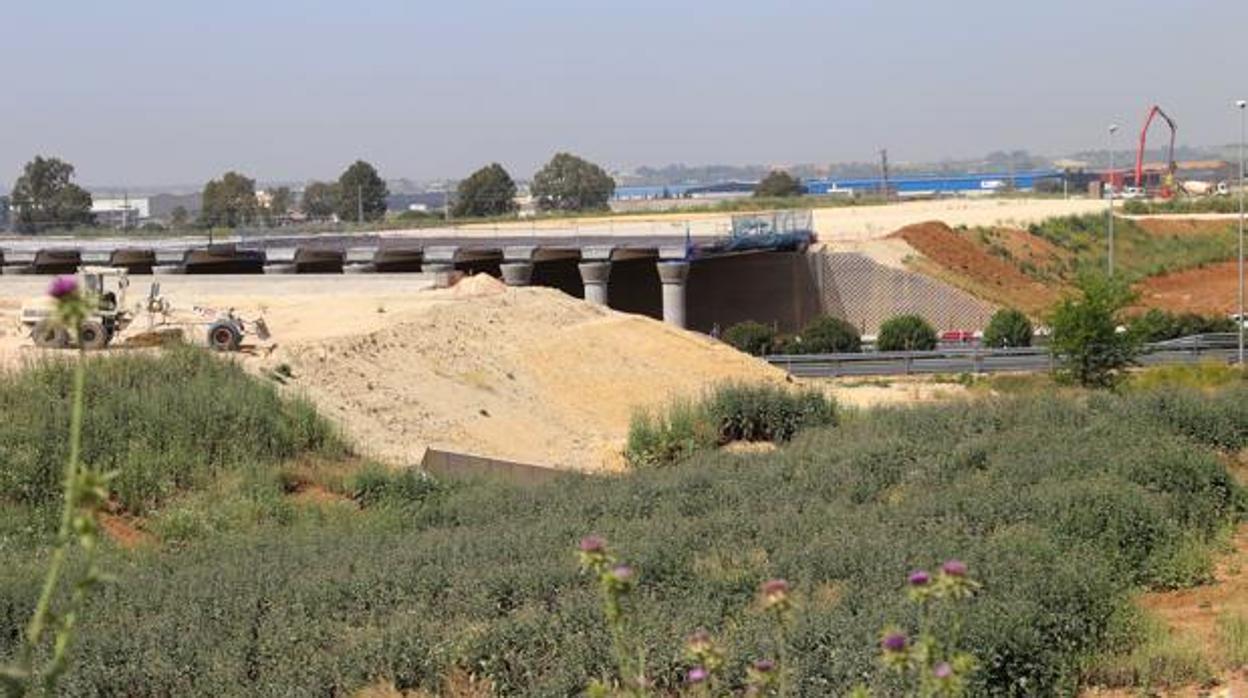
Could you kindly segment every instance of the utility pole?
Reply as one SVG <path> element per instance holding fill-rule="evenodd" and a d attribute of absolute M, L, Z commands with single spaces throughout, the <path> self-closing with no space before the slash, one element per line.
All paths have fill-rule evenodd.
<path fill-rule="evenodd" d="M 1108 274 L 1111 278 L 1114 273 L 1114 211 L 1115 183 L 1113 137 L 1118 128 L 1118 124 L 1111 124 L 1108 129 L 1109 135 L 1109 178 L 1108 233 L 1107 239 L 1108 249 Z"/>
<path fill-rule="evenodd" d="M 357 212 L 358 224 L 362 226 L 364 221 L 362 201 L 362 184 L 357 185 Z"/>
<path fill-rule="evenodd" d="M 889 180 L 889 172 L 887 148 L 880 149 L 881 163 L 881 195 L 887 202 L 890 193 Z"/>
<path fill-rule="evenodd" d="M 1244 367 L 1245 355 L 1245 330 L 1244 326 L 1245 298 L 1245 141 L 1247 136 L 1245 124 L 1245 109 L 1248 105 L 1248 101 L 1238 99 L 1236 106 L 1240 112 L 1239 169 L 1239 189 L 1238 193 L 1239 209 L 1238 244 L 1238 287 L 1237 350 L 1238 364 L 1242 372 Z"/>

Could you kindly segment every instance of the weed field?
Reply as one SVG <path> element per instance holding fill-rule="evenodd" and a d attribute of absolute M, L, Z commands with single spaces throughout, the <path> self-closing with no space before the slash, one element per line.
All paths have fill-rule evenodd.
<path fill-rule="evenodd" d="M 166 495 L 127 500 L 142 505 L 155 541 L 134 549 L 110 547 L 101 564 L 118 580 L 92 596 L 83 617 L 63 695 L 190 696 L 346 695 L 368 684 L 437 691 L 449 674 L 472 675 L 501 695 L 573 696 L 610 671 L 610 641 L 594 586 L 577 571 L 576 542 L 589 533 L 602 535 L 637 572 L 635 631 L 644 640 L 648 672 L 660 692 L 681 684 L 681 639 L 700 626 L 722 639 L 732 667 L 772 651 L 770 625 L 756 607 L 758 582 L 779 576 L 792 582 L 798 614 L 788 640 L 795 684 L 802 695 L 836 695 L 861 682 L 885 686 L 875 657 L 879 630 L 890 622 L 911 628 L 918 620 L 900 592 L 907 572 L 954 557 L 965 560 L 984 588 L 965 605 L 960 641 L 980 662 L 970 687 L 975 695 L 1042 695 L 1074 691 L 1089 660 L 1110 642 L 1134 591 L 1187 586 L 1209 578 L 1213 542 L 1243 513 L 1245 500 L 1218 455 L 1248 446 L 1248 392 L 1235 386 L 1215 393 L 1149 392 L 1114 395 L 1041 395 L 845 414 L 833 425 L 809 429 L 776 452 L 750 455 L 705 450 L 682 462 L 614 477 L 571 475 L 533 489 L 488 482 L 436 483 L 416 473 L 366 467 L 328 484 L 339 496 L 326 504 L 283 505 L 292 459 L 336 457 L 315 416 L 290 415 L 297 405 L 254 382 L 234 399 L 247 418 L 228 427 L 255 450 L 226 457 L 186 454 L 198 476 L 178 480 L 177 468 L 162 467 L 152 481 L 164 483 Z M 34 598 L 44 555 L 36 545 L 0 568 L 0 658 L 10 653 Z M 126 433 L 149 434 L 162 419 L 185 422 L 184 433 L 204 433 L 223 415 L 171 401 L 162 414 L 95 401 L 98 419 L 125 414 Z M 132 391 L 184 388 L 217 369 L 188 354 L 178 374 L 158 373 L 161 359 L 130 358 L 151 370 L 101 368 L 128 377 Z M 54 387 L 14 400 L 22 380 L 0 386 L 0 415 L 56 413 L 63 392 Z M 170 528 L 169 519 L 215 507 L 240 517 L 221 526 Z M 119 459 L 120 446 L 95 451 L 112 467 L 135 468 L 149 459 Z M 0 518 L 4 538 L 29 522 Z M 21 451 L 0 450 L 6 477 Z M 58 385 L 54 369 L 44 369 L 38 384 Z M 272 400 L 263 411 L 245 407 L 246 400 Z M 30 505 L 3 498 L 5 512 Z"/>

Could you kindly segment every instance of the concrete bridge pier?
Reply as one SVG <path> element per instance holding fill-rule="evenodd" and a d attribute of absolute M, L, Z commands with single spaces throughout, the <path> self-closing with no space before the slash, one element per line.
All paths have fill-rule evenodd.
<path fill-rule="evenodd" d="M 500 267 L 502 278 L 506 285 L 512 287 L 521 287 L 530 285 L 532 278 L 534 267 L 533 262 L 523 261 L 508 261 L 501 264 Z"/>
<path fill-rule="evenodd" d="M 584 286 L 584 292 L 585 300 L 591 303 L 604 306 L 608 306 L 608 285 L 611 267 L 610 260 L 580 262 L 578 266 Z"/>
<path fill-rule="evenodd" d="M 686 261 L 661 261 L 656 264 L 662 286 L 662 313 L 664 322 L 683 329 L 686 325 L 686 288 L 690 264 Z"/>

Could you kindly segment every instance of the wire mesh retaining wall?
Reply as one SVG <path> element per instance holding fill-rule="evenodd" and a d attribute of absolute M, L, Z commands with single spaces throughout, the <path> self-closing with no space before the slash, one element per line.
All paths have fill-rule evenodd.
<path fill-rule="evenodd" d="M 831 252 L 823 249 L 819 254 L 817 273 L 821 295 L 821 305 L 824 313 L 844 318 L 865 334 L 876 334 L 884 321 L 901 314 L 918 314 L 939 330 L 983 329 L 997 307 L 952 286 L 917 273 L 887 267 L 860 253 Z"/>

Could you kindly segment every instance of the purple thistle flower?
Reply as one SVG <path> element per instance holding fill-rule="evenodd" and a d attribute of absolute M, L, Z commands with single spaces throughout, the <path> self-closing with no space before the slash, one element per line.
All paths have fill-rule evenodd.
<path fill-rule="evenodd" d="M 952 559 L 945 562 L 942 566 L 942 572 L 947 575 L 953 577 L 964 577 L 967 572 L 967 566 L 963 561 Z"/>
<path fill-rule="evenodd" d="M 57 300 L 61 300 L 67 297 L 75 294 L 78 290 L 78 283 L 75 277 L 71 276 L 58 276 L 51 283 L 48 290 L 48 295 Z"/>
<path fill-rule="evenodd" d="M 620 582 L 625 582 L 630 581 L 634 573 L 632 568 L 627 565 L 617 565 L 612 569 L 610 573 L 614 579 Z"/>
<path fill-rule="evenodd" d="M 589 554 L 602 553 L 605 549 L 606 543 L 604 539 L 598 536 L 591 535 L 584 538 L 580 541 L 579 547 L 581 552 Z"/>
<path fill-rule="evenodd" d="M 895 653 L 902 652 L 907 648 L 908 642 L 907 635 L 900 633 L 892 633 L 887 635 L 882 639 L 881 644 L 882 648 L 888 652 Z"/>
<path fill-rule="evenodd" d="M 938 679 L 946 679 L 952 676 L 953 672 L 951 665 L 947 662 L 939 662 L 933 669 L 933 675 Z"/>
<path fill-rule="evenodd" d="M 924 570 L 918 570 L 911 573 L 908 578 L 909 585 L 917 587 L 926 586 L 930 581 L 930 576 L 928 572 Z"/>
<path fill-rule="evenodd" d="M 775 665 L 773 661 L 768 659 L 761 659 L 755 661 L 752 666 L 755 671 L 761 674 L 769 673 L 775 669 Z"/>
<path fill-rule="evenodd" d="M 686 682 L 690 684 L 696 684 L 705 681 L 708 677 L 708 673 L 706 669 L 700 666 L 696 666 L 689 670 L 686 676 Z"/>

